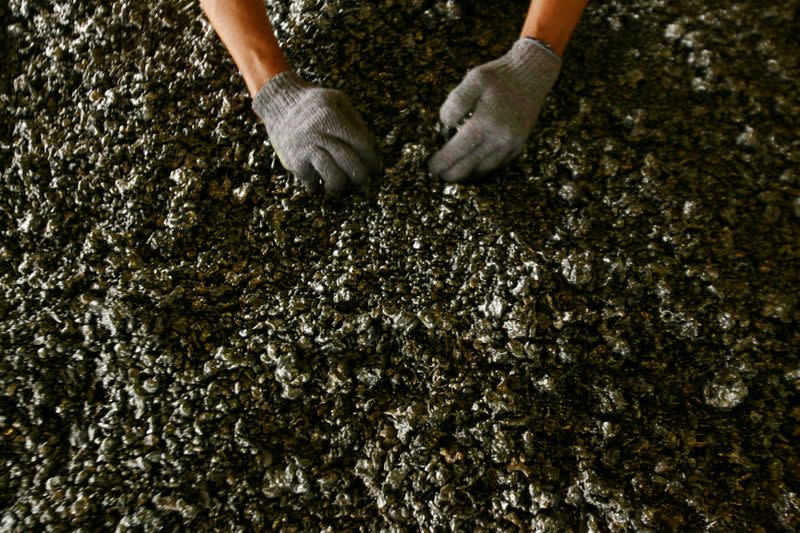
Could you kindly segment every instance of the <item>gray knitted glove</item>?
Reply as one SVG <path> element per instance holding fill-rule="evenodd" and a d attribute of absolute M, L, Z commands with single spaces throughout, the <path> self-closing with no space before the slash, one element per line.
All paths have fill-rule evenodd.
<path fill-rule="evenodd" d="M 517 157 L 522 151 L 534 127 L 547 94 L 558 77 L 562 60 L 553 52 L 537 41 L 523 37 L 501 58 L 474 68 L 450 94 L 440 109 L 440 121 L 448 127 L 453 127 L 472 111 L 472 116 L 461 126 L 455 136 L 429 160 L 429 172 L 450 181 L 460 181 L 466 178 L 484 174 Z"/>
<path fill-rule="evenodd" d="M 372 179 L 380 173 L 381 165 L 375 140 L 360 116 L 343 92 L 314 86 L 304 81 L 288 70 L 268 80 L 255 96 L 252 107 L 255 112 L 265 123 L 271 143 L 284 167 L 300 179 L 309 191 L 318 191 L 322 185 L 328 194 L 339 197 L 354 185 L 363 190 L 369 190 Z"/>

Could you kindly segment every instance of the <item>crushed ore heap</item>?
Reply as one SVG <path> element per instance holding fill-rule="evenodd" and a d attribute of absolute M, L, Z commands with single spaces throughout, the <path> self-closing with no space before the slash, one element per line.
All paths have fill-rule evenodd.
<path fill-rule="evenodd" d="M 250 108 L 243 82 L 194 2 L 100 2 L 11 0 L 0 7 L 0 171 L 0 528 L 5 531 L 54 530 L 295 529 L 454 529 L 796 531 L 800 525 L 800 333 L 800 140 L 798 2 L 610 1 L 591 5 L 569 49 L 565 67 L 524 157 L 475 186 L 448 186 L 426 174 L 426 159 L 445 139 L 436 122 L 437 109 L 468 68 L 501 55 L 517 37 L 526 3 L 400 0 L 267 2 L 286 53 L 305 77 L 346 91 L 379 137 L 386 164 L 385 181 L 377 197 L 336 203 L 305 195 L 280 166 Z"/>

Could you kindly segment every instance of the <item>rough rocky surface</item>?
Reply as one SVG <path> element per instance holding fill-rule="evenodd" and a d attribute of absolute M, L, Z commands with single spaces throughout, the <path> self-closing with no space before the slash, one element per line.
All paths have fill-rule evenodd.
<path fill-rule="evenodd" d="M 378 196 L 334 203 L 304 194 L 278 165 L 234 67 L 194 2 L 11 1 L 0 5 L 0 353 L 0 530 L 83 530 L 448 529 L 795 531 L 800 527 L 800 333 L 800 88 L 799 2 L 612 0 L 591 5 L 567 55 L 564 70 L 523 158 L 477 185 L 447 186 L 426 174 L 425 160 L 444 140 L 435 120 L 438 107 L 469 67 L 501 55 L 517 35 L 525 3 L 401 0 L 269 2 L 268 6 L 291 61 L 308 78 L 347 91 L 379 137 L 388 168 Z"/>

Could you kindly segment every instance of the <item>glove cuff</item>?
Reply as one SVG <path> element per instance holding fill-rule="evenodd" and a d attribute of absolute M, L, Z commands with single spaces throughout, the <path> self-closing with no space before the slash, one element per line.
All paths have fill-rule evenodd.
<path fill-rule="evenodd" d="M 523 37 L 516 41 L 511 49 L 506 55 L 507 64 L 524 78 L 527 85 L 549 91 L 559 75 L 562 63 L 561 58 L 541 42 L 531 38 Z"/>
<path fill-rule="evenodd" d="M 285 71 L 268 80 L 253 98 L 252 107 L 253 111 L 267 124 L 280 120 L 290 108 L 300 101 L 302 93 L 310 87 L 309 83 L 303 80 L 291 71 Z"/>

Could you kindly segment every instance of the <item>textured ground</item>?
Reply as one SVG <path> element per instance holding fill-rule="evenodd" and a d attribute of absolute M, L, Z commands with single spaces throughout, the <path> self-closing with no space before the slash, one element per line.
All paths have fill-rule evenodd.
<path fill-rule="evenodd" d="M 380 138 L 387 169 L 378 197 L 336 204 L 304 195 L 278 165 L 234 67 L 193 4 L 13 0 L 0 6 L 0 432 L 0 529 L 170 530 L 179 529 L 454 529 L 796 531 L 800 526 L 800 134 L 799 2 L 599 1 L 589 9 L 568 53 L 564 70 L 524 157 L 480 185 L 447 186 L 425 174 L 425 159 L 443 140 L 434 120 L 439 105 L 469 67 L 501 55 L 515 38 L 525 5 L 483 1 L 478 9 L 452 1 L 270 1 L 270 12 L 290 58 L 305 76 L 347 91 Z"/>

